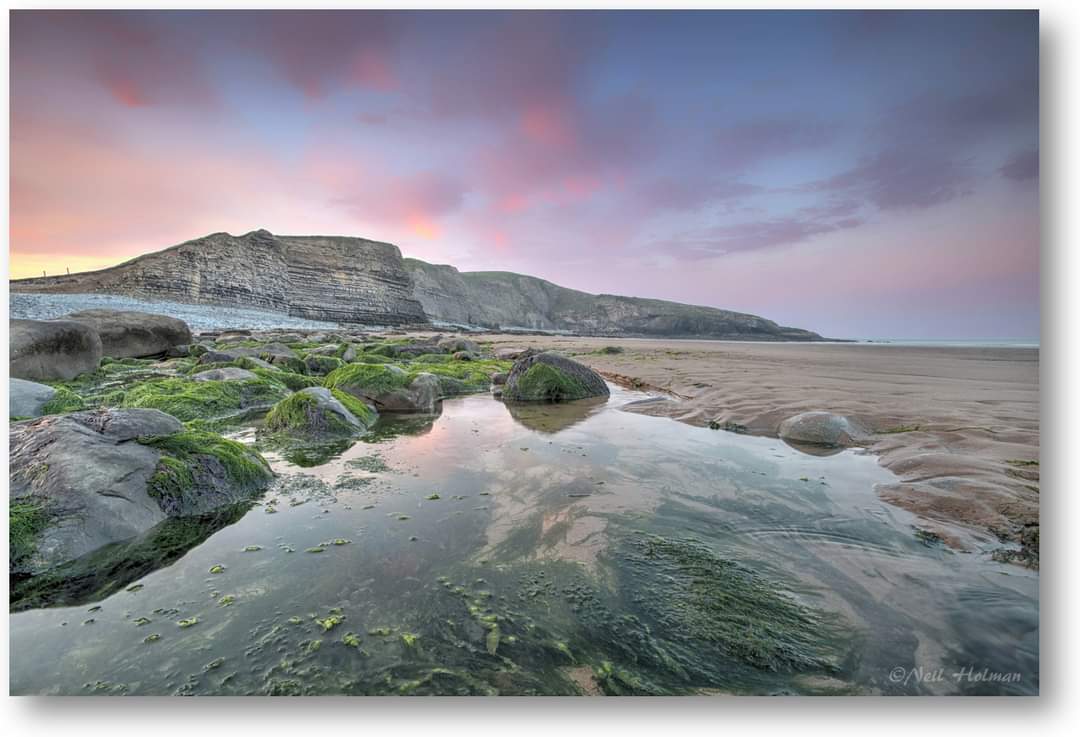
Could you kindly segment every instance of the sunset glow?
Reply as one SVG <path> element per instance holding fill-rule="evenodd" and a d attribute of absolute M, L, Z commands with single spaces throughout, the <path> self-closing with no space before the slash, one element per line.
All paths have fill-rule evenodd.
<path fill-rule="evenodd" d="M 99 268 L 215 231 L 354 235 L 397 243 L 405 255 L 471 270 L 512 270 L 588 291 L 627 294 L 742 310 L 837 337 L 1029 337 L 1039 332 L 1038 15 L 1032 12 L 922 13 L 712 13 L 106 12 L 16 11 L 11 16 L 11 277 Z"/>

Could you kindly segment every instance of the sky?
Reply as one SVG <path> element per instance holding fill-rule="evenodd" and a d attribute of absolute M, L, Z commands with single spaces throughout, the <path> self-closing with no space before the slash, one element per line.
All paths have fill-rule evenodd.
<path fill-rule="evenodd" d="M 213 232 L 352 235 L 396 243 L 405 255 L 469 270 L 510 270 L 586 291 L 659 298 L 749 312 L 836 338 L 1032 338 L 1039 334 L 1038 17 L 1036 12 L 732 12 L 426 12 L 329 11 L 131 12 L 13 11 L 11 26 L 10 271 L 13 277 L 99 268 Z"/>

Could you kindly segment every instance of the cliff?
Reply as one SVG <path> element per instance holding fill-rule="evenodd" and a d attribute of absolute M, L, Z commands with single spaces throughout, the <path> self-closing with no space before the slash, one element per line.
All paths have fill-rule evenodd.
<path fill-rule="evenodd" d="M 507 272 L 460 272 L 452 266 L 431 264 L 413 259 L 404 259 L 405 266 L 412 276 L 415 296 L 430 319 L 449 323 L 493 328 L 562 331 L 583 335 L 688 337 L 693 338 L 798 341 L 822 340 L 821 336 L 809 331 L 781 326 L 769 320 L 749 314 L 659 300 L 589 293 L 562 287 L 538 278 Z"/>
<path fill-rule="evenodd" d="M 456 268 L 403 258 L 395 245 L 358 238 L 331 236 L 279 236 L 260 230 L 237 236 L 219 232 L 97 271 L 10 281 L 12 292 L 92 293 L 119 294 L 141 299 L 266 309 L 308 319 L 383 326 L 419 325 L 432 321 L 475 327 L 569 332 L 588 335 L 689 337 L 758 340 L 822 340 L 816 333 L 782 326 L 755 315 L 658 300 L 591 294 L 567 288 L 533 277 L 505 272 L 459 272 Z"/>
<path fill-rule="evenodd" d="M 9 283 L 12 291 L 92 294 L 104 293 L 188 303 L 257 308 L 277 311 L 308 319 L 380 325 L 401 325 L 428 322 L 420 305 L 412 296 L 412 286 L 397 246 L 359 238 L 310 236 L 276 236 L 262 229 L 239 236 L 217 233 L 137 258 L 107 269 L 70 275 L 13 280 Z"/>

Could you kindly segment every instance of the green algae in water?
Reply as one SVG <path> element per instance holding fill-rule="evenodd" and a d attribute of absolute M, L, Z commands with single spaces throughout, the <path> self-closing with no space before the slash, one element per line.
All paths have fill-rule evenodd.
<path fill-rule="evenodd" d="M 179 620 L 177 623 L 180 628 L 189 628 L 199 623 L 200 619 L 196 616 Z"/>
<path fill-rule="evenodd" d="M 226 569 L 223 565 L 218 564 L 211 567 L 208 572 L 211 574 L 219 574 L 223 573 Z"/>

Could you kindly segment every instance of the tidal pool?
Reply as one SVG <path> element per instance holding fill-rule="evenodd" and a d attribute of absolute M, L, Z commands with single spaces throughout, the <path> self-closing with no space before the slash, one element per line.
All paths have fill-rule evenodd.
<path fill-rule="evenodd" d="M 1038 693 L 1038 574 L 972 554 L 958 554 L 917 533 L 913 516 L 879 501 L 873 486 L 893 479 L 871 456 L 850 450 L 827 457 L 810 456 L 774 440 L 715 431 L 620 410 L 631 401 L 662 401 L 614 388 L 609 401 L 509 408 L 485 395 L 445 401 L 440 416 L 383 419 L 367 437 L 325 461 L 325 454 L 266 453 L 280 478 L 266 495 L 244 508 L 219 515 L 172 553 L 144 566 L 110 569 L 84 591 L 54 600 L 79 603 L 14 612 L 10 617 L 11 691 L 16 694 L 817 694 Z M 233 436 L 255 443 L 253 427 Z"/>

